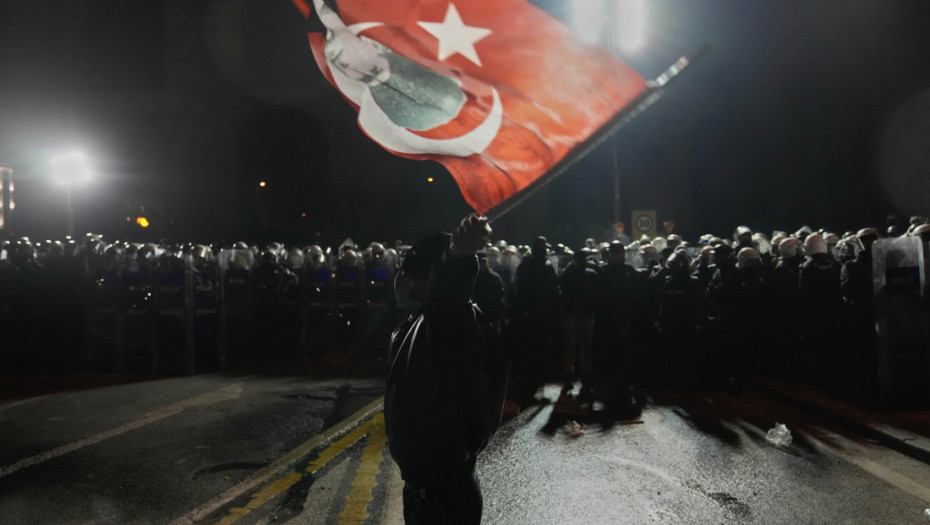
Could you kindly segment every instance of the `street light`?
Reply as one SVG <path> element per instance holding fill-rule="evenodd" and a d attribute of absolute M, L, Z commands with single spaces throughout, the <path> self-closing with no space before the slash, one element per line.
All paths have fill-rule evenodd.
<path fill-rule="evenodd" d="M 608 36 L 612 50 L 630 53 L 638 50 L 644 44 L 645 22 L 645 9 L 644 0 L 612 0 L 609 22 Z"/>
<path fill-rule="evenodd" d="M 72 188 L 75 184 L 86 183 L 91 177 L 91 172 L 86 159 L 82 153 L 78 152 L 73 152 L 55 157 L 51 161 L 52 170 L 54 178 L 61 184 L 65 185 L 67 196 L 68 232 L 69 236 L 74 234 L 74 221 L 71 194 Z"/>
<path fill-rule="evenodd" d="M 572 25 L 578 35 L 588 43 L 605 43 L 607 48 L 613 52 L 630 53 L 637 51 L 644 43 L 645 27 L 645 0 L 582 0 L 575 3 L 572 19 Z M 613 177 L 613 206 L 614 222 L 619 224 L 621 213 L 621 185 L 617 139 L 615 135 L 611 141 L 611 158 Z M 606 35 L 602 34 L 606 26 Z"/>
<path fill-rule="evenodd" d="M 587 43 L 592 44 L 600 42 L 606 13 L 605 4 L 605 0 L 584 0 L 574 3 L 574 11 L 572 15 L 572 26 L 580 38 Z"/>

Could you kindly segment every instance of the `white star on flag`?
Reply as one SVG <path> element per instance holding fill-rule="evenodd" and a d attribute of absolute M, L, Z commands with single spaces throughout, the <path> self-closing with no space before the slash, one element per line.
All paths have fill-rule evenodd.
<path fill-rule="evenodd" d="M 481 63 L 473 44 L 493 33 L 490 29 L 468 26 L 464 24 L 454 4 L 450 3 L 442 23 L 417 21 L 421 27 L 439 40 L 439 47 L 438 56 L 439 60 L 443 60 L 457 53 L 461 54 L 474 63 L 481 67 Z"/>

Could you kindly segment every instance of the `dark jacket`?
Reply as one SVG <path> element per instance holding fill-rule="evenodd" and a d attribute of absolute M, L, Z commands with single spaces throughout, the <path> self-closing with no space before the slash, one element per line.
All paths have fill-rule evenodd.
<path fill-rule="evenodd" d="M 473 294 L 472 299 L 481 309 L 487 319 L 493 322 L 499 321 L 503 315 L 505 290 L 503 281 L 500 275 L 490 269 L 478 272 Z"/>
<path fill-rule="evenodd" d="M 498 333 L 470 300 L 478 269 L 476 257 L 456 258 L 446 254 L 434 266 L 429 277 L 426 302 L 420 310 L 406 318 L 392 336 L 384 409 L 389 448 L 405 479 L 428 476 L 430 472 L 448 471 L 470 462 L 486 447 L 500 423 L 507 379 L 507 363 Z"/>
<path fill-rule="evenodd" d="M 594 314 L 598 301 L 597 295 L 599 290 L 598 275 L 594 269 L 576 263 L 572 263 L 562 271 L 558 278 L 562 310 L 564 314 L 578 316 L 590 316 Z"/>

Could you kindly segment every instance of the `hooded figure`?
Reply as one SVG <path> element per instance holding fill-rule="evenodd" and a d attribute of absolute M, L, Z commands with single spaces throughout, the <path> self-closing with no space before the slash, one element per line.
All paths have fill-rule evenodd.
<path fill-rule="evenodd" d="M 479 524 L 482 512 L 482 498 L 475 468 L 477 456 L 487 446 L 500 423 L 506 389 L 508 366 L 497 331 L 470 299 L 478 272 L 475 252 L 484 246 L 491 231 L 485 218 L 471 214 L 450 234 L 438 234 L 418 242 L 407 252 L 396 280 L 397 301 L 411 312 L 393 334 L 390 349 L 384 412 L 389 449 L 406 483 L 403 492 L 405 523 L 432 523 Z"/>

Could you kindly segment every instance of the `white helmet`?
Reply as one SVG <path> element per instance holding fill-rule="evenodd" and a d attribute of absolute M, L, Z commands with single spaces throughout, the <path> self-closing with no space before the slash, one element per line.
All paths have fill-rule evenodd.
<path fill-rule="evenodd" d="M 772 247 L 766 235 L 762 233 L 754 233 L 752 236 L 752 243 L 758 252 L 758 253 L 763 255 L 771 253 Z"/>
<path fill-rule="evenodd" d="M 652 240 L 652 244 L 658 252 L 663 252 L 667 247 L 667 241 L 664 237 L 658 236 Z"/>
<path fill-rule="evenodd" d="M 827 242 L 824 240 L 823 236 L 817 233 L 812 233 L 804 240 L 804 247 L 805 253 L 809 255 L 820 254 L 828 254 Z"/>
<path fill-rule="evenodd" d="M 304 261 L 304 254 L 302 250 L 295 247 L 290 249 L 287 253 L 286 259 L 288 268 L 292 270 L 296 270 L 303 267 Z"/>
<path fill-rule="evenodd" d="M 737 257 L 737 268 L 744 268 L 758 266 L 762 265 L 761 255 L 753 248 L 746 247 L 739 250 Z"/>
<path fill-rule="evenodd" d="M 778 247 L 780 255 L 784 258 L 788 259 L 797 256 L 800 242 L 796 237 L 786 237 L 780 242 Z"/>

